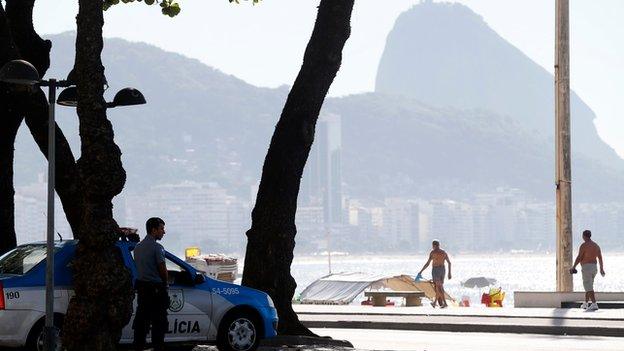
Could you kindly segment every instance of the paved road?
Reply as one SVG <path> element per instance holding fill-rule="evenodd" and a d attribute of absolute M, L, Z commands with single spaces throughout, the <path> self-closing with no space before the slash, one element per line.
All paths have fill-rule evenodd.
<path fill-rule="evenodd" d="M 364 330 L 356 329 L 312 329 L 317 334 L 351 341 L 356 349 L 368 350 L 453 351 L 601 351 L 622 351 L 624 347 L 624 339 L 615 337 L 567 336 L 534 335 L 526 334 L 503 334 L 434 332 L 412 331 Z"/>

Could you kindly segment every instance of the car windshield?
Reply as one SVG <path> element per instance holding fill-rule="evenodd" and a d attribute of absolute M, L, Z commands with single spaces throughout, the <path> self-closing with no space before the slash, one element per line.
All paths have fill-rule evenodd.
<path fill-rule="evenodd" d="M 20 246 L 0 257 L 0 275 L 22 275 L 28 273 L 33 267 L 46 258 L 46 246 L 43 244 L 30 244 Z"/>

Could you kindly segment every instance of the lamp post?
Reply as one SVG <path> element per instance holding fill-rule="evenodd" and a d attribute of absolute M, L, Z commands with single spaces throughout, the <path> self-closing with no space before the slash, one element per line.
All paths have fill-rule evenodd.
<path fill-rule="evenodd" d="M 39 74 L 34 66 L 25 60 L 14 60 L 5 64 L 0 70 L 0 81 L 13 84 L 32 87 L 37 85 L 48 87 L 49 112 L 48 121 L 48 172 L 46 250 L 46 282 L 45 305 L 45 349 L 51 351 L 56 349 L 56 340 L 59 332 L 54 325 L 54 207 L 55 171 L 55 125 L 55 118 L 56 88 L 66 88 L 59 96 L 59 105 L 77 107 L 77 91 L 70 79 L 60 81 L 55 79 L 41 80 Z M 116 94 L 113 102 L 107 103 L 107 108 L 144 104 L 146 100 L 139 90 L 131 88 L 124 88 Z"/>

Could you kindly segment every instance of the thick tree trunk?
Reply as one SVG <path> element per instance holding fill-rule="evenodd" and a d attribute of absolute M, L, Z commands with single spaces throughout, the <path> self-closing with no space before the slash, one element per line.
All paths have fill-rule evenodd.
<path fill-rule="evenodd" d="M 0 64 L 4 65 L 6 63 L 14 59 L 19 58 L 19 52 L 14 40 L 9 21 L 8 17 L 0 1 L 0 45 L 2 50 L 0 50 Z"/>
<path fill-rule="evenodd" d="M 79 12 L 77 18 L 77 32 L 75 69 L 78 94 L 78 114 L 80 123 L 81 157 L 77 162 L 83 196 L 83 220 L 80 227 L 80 239 L 73 267 L 75 296 L 71 299 L 69 309 L 64 321 L 63 345 L 69 350 L 114 350 L 121 336 L 122 328 L 128 323 L 132 313 L 132 303 L 134 296 L 130 275 L 125 266 L 119 251 L 115 246 L 117 226 L 112 214 L 112 199 L 124 189 L 125 173 L 121 161 L 121 151 L 114 142 L 113 128 L 106 116 L 106 105 L 103 97 L 104 87 L 104 68 L 101 61 L 103 16 L 101 1 L 79 0 Z"/>
<path fill-rule="evenodd" d="M 13 177 L 14 155 L 14 144 L 18 128 L 21 123 L 22 119 L 15 103 L 15 94 L 13 94 L 13 87 L 7 84 L 0 83 L 0 255 L 16 246 L 16 237 L 14 221 L 14 190 Z M 0 2 L 0 66 L 20 56 L 13 40 L 7 16 Z"/>
<path fill-rule="evenodd" d="M 18 48 L 21 58 L 33 64 L 39 73 L 40 77 L 44 76 L 48 69 L 50 64 L 50 56 L 51 42 L 48 40 L 43 40 L 34 30 L 32 17 L 35 0 L 6 0 L 6 10 L 14 41 Z"/>
<path fill-rule="evenodd" d="M 243 284 L 267 292 L 274 300 L 280 319 L 278 332 L 282 334 L 313 335 L 308 329 L 301 324 L 292 308 L 292 299 L 296 287 L 296 283 L 290 273 L 296 234 L 295 215 L 301 177 L 313 142 L 316 123 L 324 100 L 341 64 L 343 48 L 350 34 L 350 21 L 354 0 L 321 0 L 319 7 L 316 23 L 305 53 L 302 67 L 289 95 L 273 135 L 265 161 L 255 207 L 252 213 L 252 228 L 247 232 L 248 240 L 244 267 Z"/>
<path fill-rule="evenodd" d="M 63 340 L 69 350 L 112 350 L 116 348 L 122 329 L 128 322 L 132 312 L 133 291 L 129 273 L 125 267 L 119 252 L 115 247 L 117 225 L 112 218 L 112 198 L 120 192 L 125 181 L 125 173 L 121 165 L 119 148 L 113 143 L 112 127 L 106 118 L 103 96 L 103 68 L 99 57 L 102 46 L 101 28 L 102 24 L 101 3 L 82 0 L 78 36 L 77 66 L 80 70 L 78 86 L 81 102 L 81 133 L 83 143 L 81 167 L 77 166 L 70 148 L 60 129 L 56 125 L 57 137 L 57 178 L 56 187 L 75 236 L 81 239 L 74 265 L 76 297 L 72 301 L 67 317 Z M 0 253 L 15 246 L 13 166 L 15 136 L 24 114 L 32 135 L 43 153 L 47 156 L 48 103 L 42 90 L 38 89 L 31 94 L 15 91 L 15 87 L 0 84 L 0 190 Z M 0 65 L 20 57 L 32 63 L 43 77 L 49 66 L 50 41 L 41 40 L 32 27 L 33 0 L 7 0 L 7 11 L 0 7 Z M 83 183 L 90 191 L 81 192 Z M 93 34 L 99 41 L 91 41 Z M 84 202 L 89 204 L 83 212 Z"/>
<path fill-rule="evenodd" d="M 14 221 L 14 187 L 13 180 L 14 158 L 14 144 L 17 131 L 22 121 L 22 117 L 6 103 L 7 92 L 1 88 L 2 92 L 0 92 L 0 118 L 2 121 L 0 123 L 0 255 L 12 249 L 16 246 L 16 237 Z"/>

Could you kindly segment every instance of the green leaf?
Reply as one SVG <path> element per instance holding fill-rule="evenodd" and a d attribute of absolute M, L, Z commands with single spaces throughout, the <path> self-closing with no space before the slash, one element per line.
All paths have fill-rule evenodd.
<path fill-rule="evenodd" d="M 173 17 L 179 14 L 181 10 L 179 5 L 178 3 L 174 3 L 169 7 L 170 9 L 170 16 Z"/>

